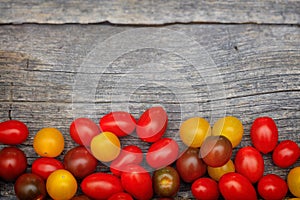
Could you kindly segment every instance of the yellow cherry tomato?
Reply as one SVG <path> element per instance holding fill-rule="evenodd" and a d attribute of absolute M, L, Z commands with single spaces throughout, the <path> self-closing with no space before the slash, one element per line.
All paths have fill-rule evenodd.
<path fill-rule="evenodd" d="M 35 152 L 39 155 L 43 157 L 56 157 L 61 154 L 64 148 L 64 138 L 62 134 L 58 129 L 49 127 L 50 128 L 44 128 L 37 132 L 37 133 L 34 138 L 33 145 Z"/>
<path fill-rule="evenodd" d="M 220 178 L 225 174 L 231 172 L 235 172 L 235 168 L 234 164 L 232 160 L 229 160 L 226 164 L 220 167 L 214 167 L 216 168 L 208 166 L 207 169 L 208 173 L 210 177 L 217 181 L 219 181 Z"/>
<path fill-rule="evenodd" d="M 192 147 L 196 148 L 201 146 L 203 142 L 206 137 L 211 135 L 211 128 L 208 122 L 203 118 L 197 117 L 193 117 L 195 118 L 190 118 L 185 121 L 181 124 L 179 132 L 181 140 L 183 141 L 183 143 L 190 147 Z"/>
<path fill-rule="evenodd" d="M 290 191 L 295 197 L 299 197 L 300 199 L 300 166 L 298 167 L 296 167 L 290 170 L 290 172 L 288 174 L 287 179 L 287 183 Z"/>
<path fill-rule="evenodd" d="M 70 199 L 76 194 L 77 190 L 77 182 L 73 175 L 68 171 L 63 169 L 59 169 L 50 174 L 48 178 L 46 183 L 46 187 L 47 191 L 51 198 L 55 199 L 56 200 L 68 200 Z"/>
<path fill-rule="evenodd" d="M 225 116 L 227 117 L 220 118 L 214 125 L 212 129 L 212 135 L 222 135 L 228 138 L 231 142 L 233 147 L 234 147 L 238 146 L 242 139 L 243 133 L 244 133 L 244 129 L 242 124 L 240 120 L 238 118 L 231 116 Z"/>
<path fill-rule="evenodd" d="M 94 137 L 93 138 L 91 142 L 91 151 L 94 156 L 95 157 L 100 161 L 105 162 L 109 162 L 113 160 L 119 155 L 120 151 L 120 145 L 121 147 L 120 141 L 116 135 L 110 132 L 102 132 L 102 133 Z"/>

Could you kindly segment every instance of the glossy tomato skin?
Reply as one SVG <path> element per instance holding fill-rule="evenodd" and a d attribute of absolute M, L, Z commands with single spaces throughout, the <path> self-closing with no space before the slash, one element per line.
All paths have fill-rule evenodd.
<path fill-rule="evenodd" d="M 300 156 L 300 149 L 297 143 L 293 141 L 289 140 L 284 140 L 278 144 L 273 152 L 272 157 L 274 164 L 282 168 L 286 168 L 292 166 L 297 161 Z"/>
<path fill-rule="evenodd" d="M 137 123 L 136 130 L 137 134 L 141 140 L 145 141 L 146 142 L 154 142 L 159 140 L 164 134 L 167 128 L 168 121 L 168 117 L 166 111 L 161 107 L 153 107 L 148 109 L 142 114 Z"/>
<path fill-rule="evenodd" d="M 107 199 L 116 193 L 123 192 L 123 188 L 121 182 L 119 178 L 113 175 L 105 173 L 99 172 L 90 175 L 84 178 L 81 184 L 81 188 L 84 194 L 93 199 L 99 200 L 103 200 Z"/>
<path fill-rule="evenodd" d="M 219 198 L 220 194 L 218 187 L 218 183 L 212 179 L 208 178 L 199 178 L 192 184 L 191 189 L 193 196 L 198 200 L 216 200 Z"/>
<path fill-rule="evenodd" d="M 289 190 L 295 197 L 299 197 L 300 199 L 300 166 L 296 167 L 290 170 L 287 176 L 287 182 Z"/>
<path fill-rule="evenodd" d="M 27 127 L 23 122 L 16 120 L 9 120 L 0 123 L 0 143 L 6 144 L 9 145 L 15 145 L 23 143 L 27 138 L 29 134 L 28 128 Z"/>
<path fill-rule="evenodd" d="M 6 181 L 13 181 L 25 171 L 27 167 L 27 160 L 26 156 L 23 151 L 19 149 L 16 147 L 4 147 L 0 152 L 0 178 L 1 178 Z"/>
<path fill-rule="evenodd" d="M 51 173 L 59 169 L 64 169 L 64 165 L 58 160 L 54 158 L 50 158 L 44 157 L 46 158 L 39 158 L 35 160 L 32 164 L 32 168 L 31 169 L 32 173 L 37 175 L 46 180 Z"/>
<path fill-rule="evenodd" d="M 72 197 L 72 199 L 70 200 L 91 200 L 88 196 L 84 195 L 80 195 Z"/>
<path fill-rule="evenodd" d="M 75 177 L 75 178 L 82 179 L 88 175 L 93 173 L 96 169 L 98 162 L 96 159 L 85 147 L 81 146 L 78 146 L 71 149 L 65 154 L 63 162 L 66 170 L 70 171 Z"/>
<path fill-rule="evenodd" d="M 108 200 L 133 200 L 132 196 L 127 193 L 123 192 L 119 192 L 121 193 L 117 193 L 111 196 Z"/>
<path fill-rule="evenodd" d="M 268 117 L 260 117 L 256 119 L 255 119 L 251 127 L 250 135 L 252 143 L 257 150 L 265 154 L 269 153 L 269 152 L 273 151 L 277 144 L 278 140 L 278 130 L 276 124 L 272 118 Z"/>
<path fill-rule="evenodd" d="M 147 153 L 146 158 L 147 163 L 153 168 L 157 169 L 169 165 L 175 161 L 177 159 L 179 151 L 179 147 L 176 141 L 170 138 L 162 138 L 156 142 L 151 145 Z"/>
<path fill-rule="evenodd" d="M 199 148 L 189 148 L 177 159 L 176 164 L 176 168 L 182 180 L 188 183 L 192 182 L 205 174 L 207 169 L 207 166 L 199 156 Z"/>
<path fill-rule="evenodd" d="M 264 170 L 264 161 L 262 156 L 259 151 L 258 151 L 254 148 L 249 146 L 239 149 L 236 155 L 234 163 L 235 163 L 235 167 L 236 171 L 244 176 L 249 179 L 251 183 L 255 183 L 263 176 Z"/>
<path fill-rule="evenodd" d="M 71 138 L 78 144 L 81 145 L 86 146 L 90 146 L 90 145 L 92 138 L 101 133 L 100 129 L 97 125 L 97 124 L 92 121 L 91 119 L 87 118 L 76 118 L 71 124 L 69 130 Z"/>
<path fill-rule="evenodd" d="M 225 200 L 242 200 L 240 199 L 247 200 L 255 200 L 257 199 L 257 195 L 255 189 L 249 180 L 241 174 L 233 172 L 231 172 L 226 174 L 221 177 L 219 183 L 218 182 L 220 192 Z"/>
<path fill-rule="evenodd" d="M 214 168 L 209 166 L 207 168 L 208 173 L 211 178 L 217 181 L 219 181 L 220 178 L 225 174 L 231 172 L 235 172 L 235 168 L 234 164 L 232 160 L 229 160 L 226 164 L 220 167 L 218 167 Z"/>
<path fill-rule="evenodd" d="M 153 195 L 152 180 L 150 173 L 146 171 L 147 170 L 142 167 L 134 164 L 129 164 L 131 165 L 127 165 L 124 171 L 121 175 L 121 181 L 124 188 L 128 193 L 132 195 L 135 199 L 140 200 L 149 200 L 151 199 Z"/>
<path fill-rule="evenodd" d="M 273 174 L 269 174 L 264 176 L 259 180 L 257 187 L 259 195 L 262 197 L 266 200 L 283 200 L 286 195 L 288 191 L 288 187 L 286 181 L 277 175 Z"/>
<path fill-rule="evenodd" d="M 136 125 L 136 121 L 134 117 L 130 114 L 128 112 L 120 111 L 114 111 L 116 112 L 111 112 L 101 118 L 99 122 L 102 132 L 106 132 L 106 131 L 114 133 L 116 136 L 121 137 L 131 134 L 135 129 Z"/>

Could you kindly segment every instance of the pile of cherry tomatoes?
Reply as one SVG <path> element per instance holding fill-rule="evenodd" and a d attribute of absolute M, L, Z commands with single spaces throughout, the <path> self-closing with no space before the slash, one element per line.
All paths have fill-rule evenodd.
<path fill-rule="evenodd" d="M 49 196 L 56 200 L 79 199 L 115 200 L 120 199 L 130 200 L 132 199 L 145 200 L 157 197 L 163 199 L 171 199 L 177 195 L 181 182 L 189 183 L 191 187 L 191 193 L 197 199 L 216 199 L 223 198 L 227 200 L 239 199 L 252 200 L 260 198 L 272 200 L 283 199 L 289 193 L 296 199 L 300 199 L 300 166 L 294 166 L 300 156 L 300 149 L 297 143 L 290 140 L 278 141 L 278 129 L 273 119 L 269 117 L 260 117 L 254 120 L 251 127 L 250 135 L 253 146 L 239 147 L 233 159 L 233 149 L 239 145 L 243 137 L 244 129 L 240 120 L 232 116 L 227 116 L 220 119 L 212 126 L 203 118 L 197 117 L 190 118 L 181 123 L 179 131 L 180 144 L 175 138 L 164 137 L 168 123 L 168 114 L 162 107 L 153 107 L 146 110 L 137 121 L 130 113 L 121 111 L 108 113 L 101 118 L 98 125 L 88 118 L 77 118 L 70 125 L 70 136 L 78 146 L 68 150 L 63 156 L 63 161 L 56 158 L 63 153 L 65 142 L 63 134 L 57 129 L 52 127 L 43 128 L 36 133 L 33 140 L 33 149 L 40 157 L 33 161 L 30 172 L 26 172 L 28 165 L 26 155 L 16 145 L 23 143 L 29 135 L 28 127 L 22 122 L 15 120 L 11 120 L 0 123 L 0 143 L 7 145 L 0 152 L 0 179 L 9 182 L 14 182 L 15 195 L 20 199 L 45 199 Z M 272 154 L 273 164 L 281 168 L 291 168 L 285 179 L 275 174 L 264 175 L 265 169 L 264 160 L 262 154 Z M 135 136 L 144 142 L 151 143 L 147 153 L 143 153 L 141 148 L 135 145 L 122 146 L 120 138 L 129 136 Z M 97 170 L 99 166 L 99 161 L 107 166 L 110 172 L 106 173 Z M 183 144 L 184 150 L 180 149 Z"/>

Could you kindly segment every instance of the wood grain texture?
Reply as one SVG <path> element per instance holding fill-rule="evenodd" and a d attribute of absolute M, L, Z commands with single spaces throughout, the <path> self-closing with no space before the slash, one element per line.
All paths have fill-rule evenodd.
<path fill-rule="evenodd" d="M 32 0 L 26 1 L 20 1 L 2 0 L 0 3 L 0 23 L 13 23 L 17 24 L 24 23 L 52 23 L 56 24 L 73 23 L 93 23 L 108 22 L 118 24 L 162 24 L 179 22 L 184 23 L 194 22 L 199 23 L 244 23 L 287 24 L 299 24 L 300 20 L 300 2 L 297 0 L 290 0 L 286 1 L 280 0 L 250 1 L 204 1 L 196 0 L 178 1 L 174 0 L 170 1 L 162 1 L 164 0 L 154 1 L 120 0 L 114 1 L 106 0 L 98 1 L 94 0 L 84 1 L 79 0 L 63 1 L 50 1 L 42 0 L 36 1 Z"/>
<path fill-rule="evenodd" d="M 177 131 L 183 119 L 193 116 L 205 117 L 213 125 L 216 119 L 225 115 L 232 115 L 241 119 L 244 125 L 245 135 L 240 147 L 251 144 L 249 132 L 252 121 L 259 116 L 267 115 L 273 117 L 277 123 L 281 140 L 293 139 L 300 145 L 300 41 L 299 26 L 260 25 L 174 25 L 153 28 L 163 32 L 167 29 L 178 32 L 200 44 L 215 64 L 218 73 L 214 74 L 211 67 L 196 68 L 182 56 L 162 49 L 144 48 L 129 51 L 112 60 L 106 67 L 101 65 L 107 58 L 100 54 L 94 64 L 100 63 L 96 69 L 94 65 L 82 65 L 86 59 L 91 57 L 98 47 L 111 41 L 105 50 L 110 55 L 115 53 L 112 49 L 114 38 L 127 31 L 138 31 L 142 28 L 126 26 L 94 25 L 2 25 L 0 29 L 0 120 L 17 119 L 27 123 L 31 134 L 24 144 L 17 146 L 25 151 L 29 162 L 28 173 L 32 162 L 37 157 L 31 146 L 35 133 L 43 127 L 54 126 L 63 132 L 66 142 L 66 147 L 63 153 L 75 146 L 69 135 L 68 128 L 73 119 L 78 116 L 89 117 L 98 122 L 99 118 L 112 110 L 128 109 L 137 119 L 146 108 L 159 104 L 167 110 L 170 119 L 166 136 L 178 139 Z M 288 171 L 273 166 L 270 154 L 264 156 L 266 164 L 265 173 L 275 173 L 284 178 Z M 0 181 L 0 198 L 14 199 L 13 185 Z M 150 146 L 134 137 L 122 138 L 123 145 L 134 143 L 140 145 L 145 153 Z M 88 81 L 85 86 L 73 88 L 81 76 L 99 77 L 97 84 Z M 192 198 L 188 184 L 183 184 L 177 198 Z M 90 85 L 96 87 L 91 99 L 87 99 L 84 90 Z M 218 84 L 223 84 L 225 97 L 213 89 Z M 185 49 L 184 44 L 181 48 L 183 53 L 193 54 L 193 48 Z M 166 36 L 157 39 L 163 44 L 170 39 Z M 126 43 L 119 43 L 120 52 L 126 48 Z M 76 91 L 84 95 L 73 98 Z M 99 164 L 99 170 L 107 170 L 103 165 Z M 175 51 L 179 47 L 177 42 L 173 47 Z M 57 159 L 63 159 L 62 155 Z"/>

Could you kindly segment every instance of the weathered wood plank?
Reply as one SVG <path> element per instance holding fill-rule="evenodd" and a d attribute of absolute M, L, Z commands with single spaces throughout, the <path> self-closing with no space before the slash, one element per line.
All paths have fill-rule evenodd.
<path fill-rule="evenodd" d="M 178 1 L 174 0 L 170 1 L 136 1 L 132 0 L 122 1 L 123 0 L 113 1 L 108 0 L 102 1 L 97 1 L 93 0 L 85 1 L 78 0 L 66 1 L 50 1 L 42 0 L 36 1 L 32 0 L 26 1 L 13 1 L 5 0 L 0 2 L 0 23 L 52 23 L 56 24 L 71 23 L 92 23 L 107 22 L 119 24 L 162 24 L 179 22 L 184 23 L 194 22 L 199 23 L 205 22 L 222 23 L 256 23 L 279 24 L 299 24 L 300 20 L 300 3 L 298 0 L 280 1 L 273 0 L 259 1 L 202 1 L 198 0 Z"/>

